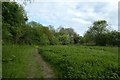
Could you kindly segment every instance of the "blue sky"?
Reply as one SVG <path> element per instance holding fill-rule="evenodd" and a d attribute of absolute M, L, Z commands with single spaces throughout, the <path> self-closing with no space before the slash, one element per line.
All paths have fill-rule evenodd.
<path fill-rule="evenodd" d="M 29 3 L 25 6 L 24 7 L 25 10 L 29 19 L 28 21 L 35 21 L 42 24 L 46 26 L 49 25 L 53 25 L 56 30 L 59 26 L 68 27 L 70 27 L 74 29 L 75 31 L 76 32 L 81 35 L 84 35 L 85 31 L 89 30 L 88 29 L 88 27 L 90 27 L 94 21 L 99 20 L 103 20 L 103 19 L 107 21 L 109 25 L 109 27 L 107 28 L 113 27 L 110 29 L 117 30 L 118 28 L 118 0 L 104 0 L 104 2 L 99 1 L 101 0 L 92 1 L 94 0 L 89 0 L 89 2 L 88 2 L 81 0 L 71 0 L 67 1 L 63 0 L 49 0 L 51 1 L 45 0 L 34 0 L 34 2 L 30 3 Z"/>

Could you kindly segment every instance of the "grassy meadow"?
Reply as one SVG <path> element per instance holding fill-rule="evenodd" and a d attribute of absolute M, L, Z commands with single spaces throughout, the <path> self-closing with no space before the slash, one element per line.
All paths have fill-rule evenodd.
<path fill-rule="evenodd" d="M 0 50 L 2 54 L 0 54 L 2 66 L 2 69 L 0 69 L 0 72 L 2 72 L 2 78 L 36 78 L 40 79 L 57 77 L 61 79 L 65 78 L 69 78 L 75 80 L 72 78 L 79 78 L 79 80 L 82 78 L 89 79 L 94 78 L 95 80 L 99 78 L 104 79 L 108 78 L 112 78 L 120 80 L 120 66 L 118 63 L 119 56 L 118 55 L 118 47 L 115 46 L 120 46 L 120 32 L 117 28 L 117 17 L 115 13 L 120 12 L 120 11 L 117 11 L 117 5 L 112 4 L 108 2 L 102 3 L 94 2 L 96 3 L 83 2 L 81 3 L 77 0 L 73 4 L 74 0 L 66 1 L 62 1 L 62 4 L 58 2 L 52 3 L 54 2 L 47 2 L 36 4 L 34 0 L 22 0 L 22 4 L 19 0 L 14 0 L 16 2 L 11 2 L 12 0 L 8 0 L 9 2 L 3 2 L 7 0 L 2 0 L 1 14 L 2 22 L 2 30 L 0 33 L 2 33 L 2 40 L 0 40 Z"/>
<path fill-rule="evenodd" d="M 39 71 L 41 70 L 39 65 L 35 63 L 37 62 L 34 60 L 35 47 L 34 46 L 24 45 L 5 45 L 1 48 L 3 48 L 2 53 L 2 77 L 5 78 L 24 78 L 31 77 L 40 78 L 42 77 L 42 73 Z"/>
<path fill-rule="evenodd" d="M 112 47 L 94 46 L 44 46 L 46 47 L 41 47 L 39 48 L 39 52 L 44 58 L 47 62 L 51 64 L 51 65 L 54 69 L 56 73 L 59 77 L 66 78 L 117 78 L 119 77 L 118 66 L 118 48 L 116 47 Z"/>
<path fill-rule="evenodd" d="M 120 75 L 118 74 L 120 73 L 118 70 L 118 48 L 116 47 L 95 46 L 67 46 L 58 45 L 54 46 L 40 46 L 39 49 L 39 54 L 42 55 L 43 59 L 50 64 L 51 67 L 54 71 L 57 77 L 58 76 L 60 78 L 115 78 L 119 78 Z M 34 56 L 36 46 L 24 45 L 3 45 L 2 56 L 2 74 L 3 78 L 31 78 L 29 77 L 36 78 L 43 78 L 43 74 L 41 70 L 41 66 L 35 60 L 35 54 Z"/>

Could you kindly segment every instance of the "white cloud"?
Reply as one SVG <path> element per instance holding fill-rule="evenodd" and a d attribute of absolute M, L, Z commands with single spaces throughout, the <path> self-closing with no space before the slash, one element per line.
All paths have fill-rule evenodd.
<path fill-rule="evenodd" d="M 50 1 L 46 0 L 36 0 L 30 4 L 28 4 L 25 6 L 25 10 L 27 13 L 30 22 L 31 21 L 33 20 L 39 22 L 42 24 L 47 25 L 51 24 L 52 25 L 56 27 L 54 28 L 58 28 L 60 24 L 61 25 L 68 27 L 72 27 L 75 31 L 81 35 L 83 35 L 88 28 L 95 20 L 103 19 L 107 20 L 110 25 L 113 26 L 113 29 L 117 29 L 118 18 L 117 20 L 118 15 L 117 8 L 118 8 L 117 4 L 118 0 L 109 0 L 109 3 L 108 0 L 103 0 L 106 2 L 104 2 L 101 0 L 91 0 L 88 2 L 87 2 L 83 0 L 54 0 Z"/>

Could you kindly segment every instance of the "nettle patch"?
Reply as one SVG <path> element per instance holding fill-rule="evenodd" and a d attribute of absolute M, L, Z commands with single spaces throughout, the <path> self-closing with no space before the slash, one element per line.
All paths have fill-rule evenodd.
<path fill-rule="evenodd" d="M 39 50 L 42 55 L 54 68 L 58 68 L 56 70 L 61 74 L 60 77 L 65 78 L 117 78 L 119 77 L 118 73 L 118 66 L 117 57 L 118 55 L 116 54 L 117 50 L 117 48 L 113 48 L 111 49 L 114 49 L 113 52 L 110 52 L 111 48 L 109 47 L 108 49 L 108 47 L 90 46 L 45 46 L 47 47 L 43 47 Z"/>

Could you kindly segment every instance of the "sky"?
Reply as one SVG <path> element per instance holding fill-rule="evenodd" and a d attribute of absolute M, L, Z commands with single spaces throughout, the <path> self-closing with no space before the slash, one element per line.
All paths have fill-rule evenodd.
<path fill-rule="evenodd" d="M 33 21 L 35 21 L 39 23 L 45 25 L 43 26 L 53 25 L 56 30 L 59 26 L 62 26 L 66 28 L 73 28 L 75 32 L 76 32 L 80 35 L 83 36 L 88 29 L 92 24 L 94 21 L 101 20 L 105 20 L 107 21 L 109 25 L 108 28 L 111 30 L 118 30 L 118 1 L 120 0 L 103 0 L 105 1 L 97 0 L 89 0 L 89 3 L 88 1 L 80 0 L 47 0 L 35 0 L 30 3 L 27 3 L 26 7 L 25 5 L 24 7 L 25 11 L 27 14 L 29 20 L 28 21 L 28 22 Z"/>

